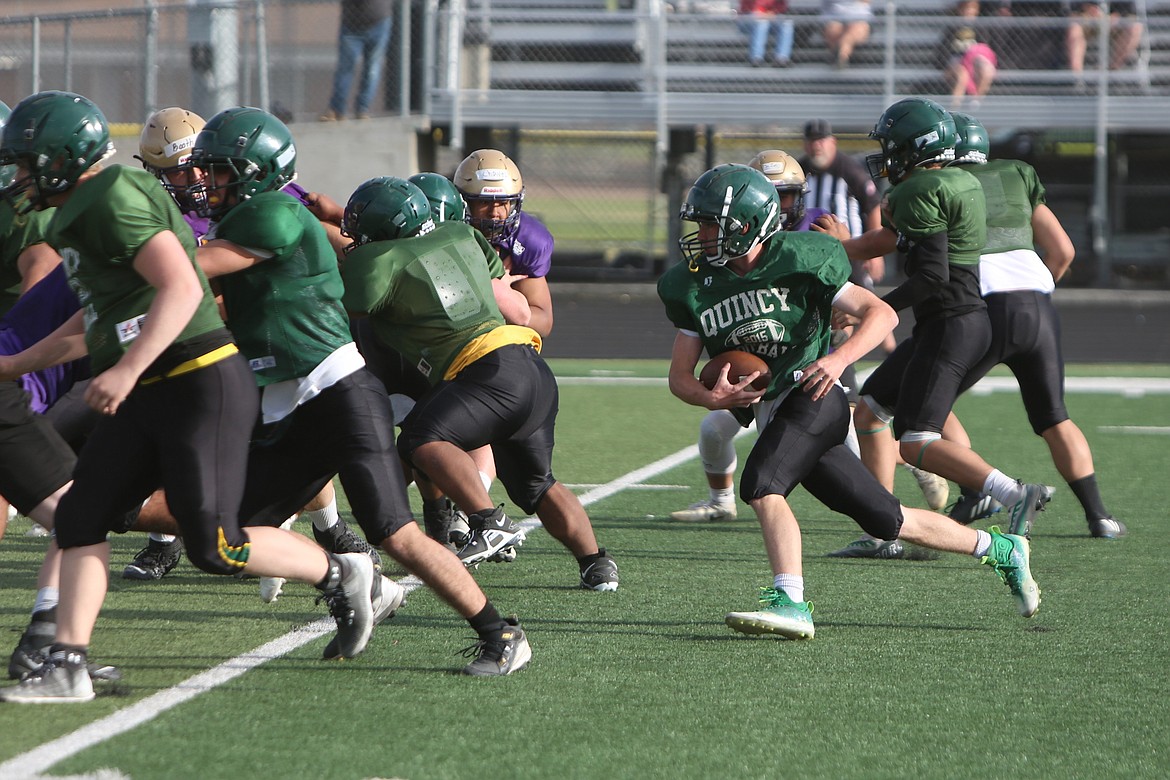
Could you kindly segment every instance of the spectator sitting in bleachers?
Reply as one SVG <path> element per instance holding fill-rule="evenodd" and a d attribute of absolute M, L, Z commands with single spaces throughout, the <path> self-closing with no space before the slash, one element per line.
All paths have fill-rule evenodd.
<path fill-rule="evenodd" d="M 996 75 L 998 62 L 996 53 L 988 43 L 983 33 L 970 21 L 979 16 L 980 4 L 977 0 L 960 0 L 955 7 L 956 15 L 964 20 L 963 24 L 950 27 L 944 34 L 942 44 L 942 56 L 945 78 L 951 89 L 951 110 L 957 110 L 962 107 L 964 96 L 970 96 L 969 104 L 972 109 L 977 108 L 981 100 L 989 91 Z"/>
<path fill-rule="evenodd" d="M 1134 59 L 1143 34 L 1143 24 L 1137 19 L 1135 2 L 1117 2 L 1111 4 L 1108 25 L 1110 32 L 1109 70 L 1116 70 L 1126 66 Z M 1098 34 L 1101 16 L 1101 6 L 1095 2 L 1076 3 L 1070 14 L 1070 22 L 1067 30 L 1066 47 L 1069 67 L 1079 81 L 1083 72 L 1085 55 L 1090 42 Z"/>
<path fill-rule="evenodd" d="M 869 0 L 823 0 L 821 14 L 824 24 L 822 33 L 829 51 L 839 69 L 847 68 L 855 47 L 865 42 L 870 34 L 870 21 L 872 17 L 872 11 Z"/>
<path fill-rule="evenodd" d="M 988 44 L 997 53 L 999 69 L 1042 69 L 1064 68 L 1065 58 L 1062 32 L 1067 8 L 1066 4 L 1049 0 L 994 0 L 983 4 L 983 10 L 990 16 L 1013 17 L 1019 20 L 1018 24 L 991 27 L 988 31 Z"/>
<path fill-rule="evenodd" d="M 770 29 L 774 29 L 776 40 L 771 62 L 778 67 L 790 66 L 794 35 L 794 22 L 785 16 L 788 11 L 788 0 L 740 0 L 738 27 L 749 36 L 749 58 L 753 67 L 759 67 L 765 63 L 765 54 Z"/>

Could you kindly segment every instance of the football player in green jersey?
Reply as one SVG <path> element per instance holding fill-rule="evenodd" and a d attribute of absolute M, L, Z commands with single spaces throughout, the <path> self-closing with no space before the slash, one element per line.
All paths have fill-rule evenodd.
<path fill-rule="evenodd" d="M 744 466 L 738 494 L 757 514 L 774 579 L 761 596 L 762 610 L 729 613 L 724 620 L 732 629 L 751 634 L 774 634 L 795 640 L 814 637 L 811 604 L 805 601 L 800 528 L 786 497 L 799 484 L 829 508 L 851 517 L 868 533 L 880 539 L 904 539 L 939 550 L 976 555 L 1006 579 L 1024 617 L 1038 610 L 1039 590 L 1029 571 L 1027 540 L 1021 537 L 977 532 L 927 510 L 904 508 L 871 474 L 846 445 L 850 407 L 838 380 L 845 367 L 877 347 L 898 321 L 892 308 L 863 287 L 847 282 L 852 267 L 839 243 L 815 232 L 782 231 L 776 189 L 763 173 L 743 165 L 721 165 L 701 175 L 689 192 L 680 217 L 697 225 L 679 241 L 686 261 L 671 268 L 659 279 L 658 291 L 670 320 L 677 327 L 668 380 L 672 393 L 687 403 L 711 409 L 752 408 L 759 436 Z M 765 359 L 773 377 L 766 390 L 751 390 L 755 372 L 733 385 L 725 372 L 709 390 L 694 375 L 702 351 L 712 356 L 733 349 L 747 350 Z M 829 353 L 830 321 L 834 307 L 858 319 L 850 337 Z"/>
<path fill-rule="evenodd" d="M 472 534 L 458 555 L 471 566 L 522 540 L 523 531 L 493 504 L 468 452 L 491 444 L 500 479 L 510 497 L 524 512 L 535 512 L 551 535 L 563 544 L 579 562 L 581 588 L 611 592 L 618 588 L 618 568 L 605 549 L 599 547 L 589 518 L 577 497 L 553 475 L 551 466 L 558 398 L 556 379 L 540 355 L 541 336 L 529 327 L 506 324 L 493 295 L 493 278 L 499 276 L 501 261 L 483 235 L 464 223 L 448 221 L 434 227 L 425 195 L 413 183 L 385 176 L 365 183 L 348 199 L 343 229 L 356 243 L 343 264 L 346 308 L 356 315 L 368 314 L 374 335 L 397 350 L 423 374 L 433 386 L 404 421 L 398 443 L 401 457 L 427 476 L 468 515 Z"/>
<path fill-rule="evenodd" d="M 989 139 L 981 123 L 969 114 L 953 113 L 958 135 L 954 165 L 964 167 L 980 181 L 988 198 L 988 241 L 980 258 L 980 285 L 992 325 L 992 347 L 965 378 L 959 390 L 965 391 L 998 364 L 1008 365 L 1019 382 L 1021 394 L 1033 431 L 1044 439 L 1054 464 L 1081 504 L 1092 537 L 1112 539 L 1126 535 L 1126 527 L 1106 509 L 1097 482 L 1092 452 L 1083 433 L 1069 415 L 1064 400 L 1064 366 L 1060 341 L 1060 319 L 1051 297 L 1056 285 L 1073 261 L 1075 246 L 1045 201 L 1045 190 L 1032 166 L 1017 160 L 989 160 Z M 972 492 L 961 498 L 974 504 L 987 499 Z M 947 424 L 944 436 L 960 427 Z"/>
<path fill-rule="evenodd" d="M 964 169 L 944 166 L 955 159 L 956 129 L 951 115 L 941 105 L 923 98 L 907 98 L 888 107 L 870 135 L 881 144 L 882 151 L 867 158 L 872 175 L 891 180 L 884 226 L 843 242 L 849 257 L 865 257 L 897 250 L 904 254 L 907 280 L 883 297 L 895 310 L 912 309 L 916 320 L 913 332 L 866 380 L 854 419 L 864 461 L 889 490 L 892 486 L 896 451 L 889 444 L 891 435 L 899 441 L 898 451 L 905 463 L 941 475 L 968 489 L 987 492 L 1010 509 L 1009 532 L 1027 537 L 1035 516 L 1051 499 L 1051 489 L 1039 484 L 1025 484 L 992 467 L 975 450 L 941 436 L 964 377 L 985 354 L 991 342 L 991 327 L 979 286 L 979 257 L 987 239 L 987 205 L 980 182 Z M 836 553 L 845 557 L 881 556 L 881 540 L 861 540 Z"/>
<path fill-rule="evenodd" d="M 276 117 L 257 108 L 235 107 L 211 117 L 196 139 L 191 158 L 202 179 L 190 191 L 200 211 L 214 221 L 206 243 L 197 250 L 198 265 L 220 286 L 227 319 L 261 389 L 261 418 L 247 463 L 247 480 L 240 512 L 249 524 L 280 524 L 315 495 L 336 473 L 365 537 L 412 572 L 464 617 L 479 634 L 478 657 L 463 670 L 472 675 L 506 675 L 525 665 L 527 658 L 504 661 L 511 640 L 524 633 L 501 616 L 456 556 L 425 535 L 413 519 L 393 435 L 393 416 L 385 388 L 369 371 L 351 336 L 348 316 L 341 304 L 343 287 L 335 253 L 321 222 L 300 201 L 280 190 L 295 176 L 296 148 L 289 129 Z M 405 590 L 384 577 L 381 596 L 375 599 L 375 622 L 389 616 L 404 602 Z M 337 642 L 325 647 L 326 659 L 349 655 Z"/>
<path fill-rule="evenodd" d="M 295 535 L 272 528 L 242 529 L 238 519 L 250 429 L 257 412 L 257 394 L 247 366 L 221 319 L 206 279 L 194 261 L 195 242 L 176 206 L 147 171 L 100 164 L 113 150 L 105 117 L 94 103 L 74 93 L 49 91 L 27 97 L 14 110 L 0 142 L 0 164 L 16 164 L 17 176 L 3 196 L 26 199 L 31 208 L 57 207 L 47 233 L 84 308 L 55 333 L 5 362 L 5 377 L 89 353 L 94 376 L 84 396 L 88 404 L 105 416 L 90 436 L 75 468 L 73 485 L 59 503 L 54 518 L 57 543 L 62 552 L 56 638 L 44 667 L 1 693 L 0 699 L 16 702 L 82 702 L 95 696 L 87 665 L 88 645 L 106 593 L 110 546 L 105 536 L 126 513 L 162 484 L 195 565 L 212 573 L 282 576 L 317 584 L 338 620 L 338 641 L 354 654 L 363 650 L 372 629 L 374 567 L 366 555 L 330 556 Z"/>

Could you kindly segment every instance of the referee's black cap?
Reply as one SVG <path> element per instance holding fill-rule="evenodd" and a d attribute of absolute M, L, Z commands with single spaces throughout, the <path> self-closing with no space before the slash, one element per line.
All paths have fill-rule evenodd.
<path fill-rule="evenodd" d="M 826 119 L 813 119 L 806 123 L 804 127 L 803 133 L 805 140 L 817 140 L 828 137 L 833 135 L 831 124 Z"/>

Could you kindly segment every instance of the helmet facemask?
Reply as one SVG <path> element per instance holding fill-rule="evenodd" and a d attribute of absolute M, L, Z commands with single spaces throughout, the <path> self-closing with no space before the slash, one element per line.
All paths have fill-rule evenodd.
<path fill-rule="evenodd" d="M 777 204 L 771 203 L 759 230 L 753 232 L 750 225 L 729 215 L 734 193 L 732 186 L 727 186 L 723 211 L 719 215 L 702 214 L 690 204 L 684 204 L 681 214 L 682 220 L 696 222 L 696 230 L 680 239 L 679 244 L 685 258 L 692 267 L 701 262 L 717 267 L 722 267 L 732 260 L 750 253 L 754 248 L 781 229 L 782 218 L 778 216 Z M 700 238 L 699 226 L 704 223 L 715 225 L 716 229 L 713 238 Z"/>
<path fill-rule="evenodd" d="M 704 262 L 715 267 L 722 267 L 732 260 L 747 255 L 782 229 L 784 218 L 780 212 L 779 198 L 774 184 L 760 171 L 744 165 L 724 164 L 711 169 L 698 178 L 688 194 L 680 214 L 681 219 L 715 227 L 693 232 L 680 238 L 679 246 L 691 269 L 695 270 Z"/>

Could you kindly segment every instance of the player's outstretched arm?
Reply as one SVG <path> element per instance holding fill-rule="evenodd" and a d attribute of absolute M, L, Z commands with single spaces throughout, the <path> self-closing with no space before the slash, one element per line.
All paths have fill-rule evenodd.
<path fill-rule="evenodd" d="M 47 336 L 21 352 L 11 355 L 0 355 L 0 381 L 7 381 L 15 379 L 26 373 L 75 360 L 87 354 L 84 338 L 84 328 L 83 311 L 79 310 L 68 320 Z"/>

